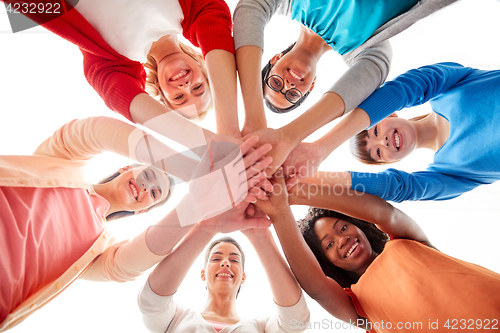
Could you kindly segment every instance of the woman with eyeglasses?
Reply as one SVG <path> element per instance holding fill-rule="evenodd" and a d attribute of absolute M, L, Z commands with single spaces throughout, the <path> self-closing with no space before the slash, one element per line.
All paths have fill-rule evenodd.
<path fill-rule="evenodd" d="M 103 1 L 79 0 L 74 9 L 66 2 L 67 11 L 56 19 L 46 22 L 43 12 L 21 11 L 24 15 L 79 47 L 83 55 L 83 68 L 86 79 L 101 97 L 109 108 L 131 121 L 151 128 L 155 125 L 149 121 L 172 110 L 187 118 L 197 118 L 215 105 L 218 133 L 241 139 L 237 117 L 236 75 L 231 15 L 226 3 L 222 0 L 168 1 L 157 0 L 144 2 Z M 190 140 L 184 135 L 175 136 L 176 120 L 174 116 L 162 126 L 152 129 L 185 145 Z M 201 48 L 201 54 L 177 39 L 180 33 L 195 46 Z M 200 128 L 182 122 L 189 134 Z M 204 130 L 205 135 L 214 137 L 213 133 Z M 20 2 L 6 1 L 10 5 L 14 6 Z"/>
<path fill-rule="evenodd" d="M 454 0 L 395 1 L 319 0 L 240 0 L 234 12 L 234 36 L 238 69 L 245 109 L 245 122 L 242 135 L 257 133 L 262 141 L 273 143 L 273 168 L 283 165 L 286 175 L 295 175 L 297 180 L 308 177 L 331 152 L 324 144 L 332 140 L 332 134 L 327 134 L 313 143 L 301 143 L 306 137 L 333 120 L 351 111 L 385 81 L 389 71 L 392 53 L 388 39 L 400 33 L 419 20 L 454 2 Z M 272 111 L 279 113 L 290 112 L 299 106 L 307 97 L 315 85 L 317 63 L 324 53 L 333 49 L 343 57 L 349 68 L 335 84 L 309 109 L 289 124 L 277 130 L 268 129 L 262 99 Z M 300 32 L 296 43 L 272 57 L 268 64 L 260 71 L 264 41 L 264 27 L 275 14 L 283 14 L 300 23 Z M 288 32 L 279 30 L 280 35 Z"/>
<path fill-rule="evenodd" d="M 153 154 L 160 155 L 170 151 L 168 147 L 133 126 L 112 118 L 97 117 L 73 121 L 63 126 L 39 146 L 32 156 L 0 156 L 0 305 L 0 332 L 13 327 L 50 301 L 77 279 L 124 282 L 133 280 L 164 258 L 184 235 L 197 223 L 231 208 L 231 202 L 220 198 L 230 184 L 235 203 L 239 203 L 244 207 L 244 198 L 250 201 L 256 197 L 247 194 L 247 187 L 251 187 L 266 177 L 262 171 L 272 159 L 261 157 L 271 148 L 264 146 L 249 153 L 250 148 L 257 142 L 256 136 L 240 145 L 243 159 L 240 154 L 233 161 L 219 161 L 216 152 L 209 150 L 197 165 L 192 160 L 176 159 L 182 165 L 169 167 L 160 161 L 157 168 L 146 165 L 138 165 L 122 168 L 115 174 L 94 185 L 86 180 L 86 163 L 94 156 L 106 150 L 150 164 L 149 153 L 144 144 L 155 149 Z M 170 169 L 182 177 L 189 174 L 176 171 L 193 167 L 189 192 L 174 209 L 158 222 L 131 240 L 117 243 L 106 228 L 106 222 L 130 215 L 143 213 L 166 202 L 171 195 L 174 186 L 173 179 L 163 170 Z M 215 229 L 224 227 L 224 221 L 217 216 L 204 223 L 213 224 Z M 242 220 L 250 226 L 259 225 L 259 219 Z M 221 174 L 217 164 L 223 162 L 226 176 Z M 223 180 L 225 176 L 229 180 L 228 186 Z"/>

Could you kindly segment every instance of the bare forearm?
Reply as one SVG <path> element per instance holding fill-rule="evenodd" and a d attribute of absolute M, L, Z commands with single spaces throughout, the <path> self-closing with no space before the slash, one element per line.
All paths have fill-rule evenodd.
<path fill-rule="evenodd" d="M 161 261 L 150 275 L 148 279 L 151 288 L 157 295 L 166 296 L 174 294 L 185 277 L 194 262 L 214 235 L 214 233 L 206 229 L 196 225 L 170 254 Z"/>
<path fill-rule="evenodd" d="M 169 109 L 148 95 L 144 93 L 136 96 L 132 101 L 130 108 L 131 116 L 134 122 L 143 125 L 161 135 L 181 144 L 189 149 L 205 145 L 208 142 L 215 137 L 214 133 L 202 128 Z"/>
<path fill-rule="evenodd" d="M 259 234 L 251 236 L 247 235 L 247 236 L 254 247 L 264 268 L 269 281 L 275 302 L 280 306 L 287 307 L 294 305 L 299 301 L 301 294 L 301 290 L 294 276 L 284 259 L 279 252 L 272 235 L 270 231 L 266 230 L 265 234 Z"/>
<path fill-rule="evenodd" d="M 205 58 L 207 66 L 216 115 L 217 133 L 237 137 L 241 137 L 238 123 L 237 102 L 237 86 L 236 63 L 234 55 L 228 51 L 216 49 L 208 52 Z"/>
<path fill-rule="evenodd" d="M 259 129 L 266 128 L 267 126 L 263 101 L 262 85 L 261 78 L 261 71 L 262 49 L 256 46 L 248 45 L 239 48 L 236 52 L 236 56 L 238 72 L 242 94 L 245 110 L 245 125 L 251 126 L 254 131 Z"/>
<path fill-rule="evenodd" d="M 356 134 L 366 128 L 370 125 L 370 119 L 366 112 L 358 107 L 356 109 L 344 116 L 338 124 L 325 135 L 313 143 L 320 148 L 320 153 L 323 159 L 325 159 L 337 148 Z"/>
<path fill-rule="evenodd" d="M 344 106 L 342 98 L 339 95 L 329 92 L 324 94 L 318 102 L 317 102 L 309 109 L 300 116 L 290 123 L 282 128 L 280 129 L 284 131 L 291 141 L 295 143 L 295 146 L 317 130 L 343 114 L 344 110 Z"/>

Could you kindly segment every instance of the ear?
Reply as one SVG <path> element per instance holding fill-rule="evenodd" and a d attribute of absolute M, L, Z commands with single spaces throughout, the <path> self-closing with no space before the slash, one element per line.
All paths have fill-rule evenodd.
<path fill-rule="evenodd" d="M 316 77 L 314 77 L 313 82 L 312 80 L 311 86 L 309 90 L 310 93 L 313 89 L 315 85 L 316 79 Z"/>
<path fill-rule="evenodd" d="M 393 112 L 390 116 L 389 114 L 389 117 L 396 117 L 397 119 L 398 115 L 395 111 L 394 114 Z"/>
<path fill-rule="evenodd" d="M 204 269 L 202 269 L 200 273 L 200 277 L 202 281 L 206 281 L 206 278 Z"/>
<path fill-rule="evenodd" d="M 120 173 L 120 174 L 126 172 L 131 169 L 131 166 L 126 166 L 121 168 L 117 171 Z"/>
<path fill-rule="evenodd" d="M 243 273 L 241 281 L 241 284 L 245 284 L 244 283 L 246 279 L 246 275 L 247 274 Z"/>
<path fill-rule="evenodd" d="M 274 66 L 277 62 L 279 60 L 283 57 L 283 54 L 281 53 L 279 54 L 277 54 L 271 58 L 269 62 Z"/>
<path fill-rule="evenodd" d="M 137 215 L 142 214 L 148 212 L 148 211 L 147 207 L 146 209 L 144 209 L 137 211 L 134 212 L 134 215 Z"/>

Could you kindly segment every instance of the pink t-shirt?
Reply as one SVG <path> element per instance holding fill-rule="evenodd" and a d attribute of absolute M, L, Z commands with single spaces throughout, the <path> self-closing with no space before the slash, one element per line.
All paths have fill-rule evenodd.
<path fill-rule="evenodd" d="M 70 188 L 0 187 L 0 251 L 1 255 L 0 270 L 0 323 L 4 320 L 9 313 L 32 294 L 61 275 L 79 258 L 90 248 L 102 231 L 104 226 L 104 217 L 109 207 L 108 201 L 99 196 L 90 196 L 86 189 Z"/>
<path fill-rule="evenodd" d="M 232 326 L 231 324 L 222 323 L 208 320 L 205 321 L 210 324 L 217 332 L 219 332 L 225 328 L 225 327 Z"/>

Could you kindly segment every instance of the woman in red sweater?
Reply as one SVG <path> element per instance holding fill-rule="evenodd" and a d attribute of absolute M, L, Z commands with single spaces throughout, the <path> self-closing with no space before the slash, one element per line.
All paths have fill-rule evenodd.
<path fill-rule="evenodd" d="M 169 111 L 174 110 L 186 118 L 194 118 L 208 110 L 213 102 L 216 111 L 218 133 L 240 138 L 237 116 L 236 75 L 231 15 L 229 9 L 223 0 L 190 0 L 168 1 L 154 0 L 146 3 L 126 2 L 114 0 L 106 1 L 80 0 L 74 9 L 70 9 L 67 1 L 64 15 L 45 23 L 43 13 L 23 14 L 79 47 L 83 55 L 84 73 L 88 81 L 101 97 L 109 108 L 130 120 L 150 128 L 155 126 L 147 121 L 168 113 L 167 121 L 162 122 L 162 128 L 154 130 L 181 143 L 188 140 L 182 136 L 178 137 L 171 133 L 181 121 L 183 128 L 189 124 L 178 119 Z M 180 33 L 194 45 L 201 48 L 202 56 L 176 39 Z M 197 126 L 192 129 L 202 131 Z M 158 97 L 160 103 L 152 97 Z M 146 93 L 146 88 L 151 94 Z"/>

